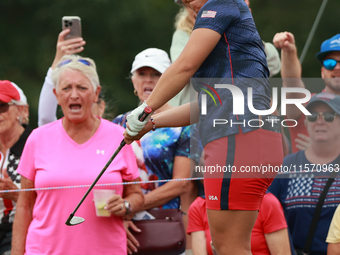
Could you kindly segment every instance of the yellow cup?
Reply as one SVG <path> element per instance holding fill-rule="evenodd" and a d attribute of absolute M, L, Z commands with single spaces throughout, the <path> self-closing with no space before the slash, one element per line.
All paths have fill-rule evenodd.
<path fill-rule="evenodd" d="M 114 193 L 115 195 L 115 190 L 101 189 L 94 189 L 93 191 L 95 208 L 96 210 L 96 215 L 99 217 L 110 217 L 111 215 L 108 211 L 103 208 L 106 206 L 106 202 Z"/>

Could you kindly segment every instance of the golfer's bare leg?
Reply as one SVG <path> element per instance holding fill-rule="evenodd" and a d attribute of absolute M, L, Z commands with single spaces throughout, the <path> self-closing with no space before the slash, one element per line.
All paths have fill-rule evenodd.
<path fill-rule="evenodd" d="M 216 250 L 218 255 L 251 255 L 251 233 L 257 217 L 258 211 L 223 210 L 221 211 L 207 209 L 208 217 L 211 235 L 213 244 Z"/>

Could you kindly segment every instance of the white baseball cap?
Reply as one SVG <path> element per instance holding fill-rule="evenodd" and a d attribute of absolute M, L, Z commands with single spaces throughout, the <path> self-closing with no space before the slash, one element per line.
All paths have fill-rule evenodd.
<path fill-rule="evenodd" d="M 23 91 L 19 86 L 12 82 L 11 82 L 14 87 L 18 90 L 20 97 L 19 104 L 22 105 L 20 104 L 24 105 L 27 105 L 27 99 Z"/>
<path fill-rule="evenodd" d="M 171 63 L 170 59 L 168 55 L 165 51 L 155 48 L 149 48 L 145 50 L 136 55 L 134 61 L 132 65 L 131 73 L 142 67 L 150 67 L 156 70 L 161 73 L 165 73 L 163 72 L 169 67 Z"/>

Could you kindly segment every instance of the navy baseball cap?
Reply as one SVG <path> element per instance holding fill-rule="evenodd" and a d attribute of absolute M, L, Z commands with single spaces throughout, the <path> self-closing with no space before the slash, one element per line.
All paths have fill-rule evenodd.
<path fill-rule="evenodd" d="M 322 62 L 326 56 L 327 55 L 332 52 L 336 51 L 340 51 L 340 34 L 338 34 L 333 37 L 327 40 L 326 40 L 322 43 L 320 52 L 316 54 L 316 57 Z"/>
<path fill-rule="evenodd" d="M 313 96 L 309 102 L 306 107 L 308 111 L 309 110 L 310 110 L 312 106 L 316 105 L 316 104 L 321 102 L 326 104 L 331 108 L 338 114 L 340 115 L 340 96 L 339 96 L 335 94 L 324 92 L 320 93 L 319 93 Z"/>

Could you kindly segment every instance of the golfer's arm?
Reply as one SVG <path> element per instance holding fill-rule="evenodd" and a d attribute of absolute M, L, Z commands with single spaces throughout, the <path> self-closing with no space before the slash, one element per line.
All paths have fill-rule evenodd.
<path fill-rule="evenodd" d="M 28 231 L 29 226 L 32 220 L 32 215 L 33 209 L 36 199 L 36 191 L 31 191 L 27 192 L 20 192 L 17 204 L 17 208 L 14 220 L 13 229 L 12 248 L 11 255 L 24 255 L 25 251 L 26 236 Z M 34 188 L 34 182 L 22 176 L 21 179 L 21 189 L 27 189 Z"/>
<path fill-rule="evenodd" d="M 188 42 L 179 56 L 162 75 L 152 93 L 146 101 L 149 106 L 154 110 L 156 110 L 166 103 L 180 91 L 189 81 L 204 61 L 216 46 L 222 36 L 215 31 L 205 28 L 200 28 L 193 31 Z"/>
<path fill-rule="evenodd" d="M 154 119 L 155 125 L 156 128 L 169 127 L 180 127 L 187 126 L 191 124 L 197 123 L 199 118 L 199 111 L 198 102 L 196 101 L 194 102 L 185 104 L 154 115 L 151 117 Z"/>

